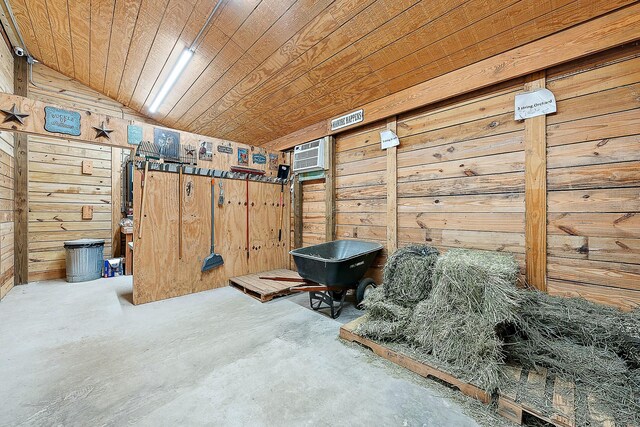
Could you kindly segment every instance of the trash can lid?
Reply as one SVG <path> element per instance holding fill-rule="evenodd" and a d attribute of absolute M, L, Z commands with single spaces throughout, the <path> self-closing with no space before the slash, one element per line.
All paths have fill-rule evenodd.
<path fill-rule="evenodd" d="M 81 239 L 69 241 L 64 241 L 64 247 L 75 248 L 84 248 L 95 247 L 104 245 L 105 241 L 104 239 L 92 239 L 84 238 L 86 239 Z"/>

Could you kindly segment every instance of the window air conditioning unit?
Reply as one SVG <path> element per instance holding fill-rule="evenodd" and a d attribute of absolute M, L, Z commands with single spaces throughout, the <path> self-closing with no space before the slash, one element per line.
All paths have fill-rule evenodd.
<path fill-rule="evenodd" d="M 294 151 L 293 169 L 295 173 L 323 170 L 326 170 L 325 157 L 325 139 L 321 138 L 301 145 L 295 146 Z"/>

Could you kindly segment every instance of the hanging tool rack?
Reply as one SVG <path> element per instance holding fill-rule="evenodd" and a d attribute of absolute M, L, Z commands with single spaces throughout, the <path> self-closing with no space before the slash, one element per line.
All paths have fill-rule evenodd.
<path fill-rule="evenodd" d="M 182 173 L 185 175 L 208 176 L 209 177 L 251 181 L 278 184 L 282 184 L 288 181 L 274 177 L 262 175 L 257 175 L 253 173 L 235 171 L 227 171 L 216 169 L 202 168 L 194 166 L 183 166 L 179 164 L 148 161 L 148 171 L 159 171 L 179 174 L 181 166 L 183 168 Z M 134 162 L 136 169 L 144 169 L 145 163 L 145 159 L 135 158 Z"/>

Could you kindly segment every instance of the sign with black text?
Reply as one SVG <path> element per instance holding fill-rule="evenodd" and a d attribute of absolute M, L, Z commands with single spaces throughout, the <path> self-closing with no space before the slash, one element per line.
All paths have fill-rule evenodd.
<path fill-rule="evenodd" d="M 356 111 L 342 116 L 331 120 L 331 129 L 332 131 L 353 125 L 354 124 L 364 121 L 364 111 L 361 109 Z"/>
<path fill-rule="evenodd" d="M 547 89 L 542 88 L 534 91 L 519 94 L 515 96 L 515 120 L 525 120 L 525 119 L 557 112 L 557 110 L 555 97 L 551 91 Z"/>

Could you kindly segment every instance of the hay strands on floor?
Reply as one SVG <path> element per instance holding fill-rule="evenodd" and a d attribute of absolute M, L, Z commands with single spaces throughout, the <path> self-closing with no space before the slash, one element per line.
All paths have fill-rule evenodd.
<path fill-rule="evenodd" d="M 515 366 L 506 366 L 503 370 L 513 387 L 504 388 L 496 395 L 498 413 L 509 420 L 521 425 L 525 413 L 547 423 L 560 427 L 573 427 L 577 426 L 576 419 L 580 415 L 589 419 L 589 426 L 615 427 L 614 415 L 604 412 L 602 406 L 598 404 L 598 397 L 592 394 L 587 394 L 586 414 L 578 414 L 577 394 L 584 392 L 578 383 L 559 377 L 547 377 L 547 371 L 542 368 L 538 371 L 528 370 Z M 340 338 L 346 341 L 357 343 L 369 349 L 374 353 L 425 378 L 436 378 L 472 398 L 487 404 L 493 401 L 491 394 L 480 387 L 460 379 L 440 368 L 418 360 L 390 345 L 366 338 L 355 333 L 358 326 L 367 320 L 367 314 L 342 326 L 339 333 Z M 547 395 L 552 396 L 549 400 L 550 407 L 540 407 L 540 402 L 544 402 Z"/>
<path fill-rule="evenodd" d="M 361 336 L 355 333 L 356 328 L 362 323 L 366 321 L 367 314 L 350 322 L 342 326 L 339 333 L 340 338 L 350 342 L 354 342 L 368 348 L 376 354 L 425 378 L 432 377 L 440 380 L 459 390 L 466 395 L 485 403 L 491 402 L 491 395 L 484 390 L 472 384 L 458 379 L 452 375 L 438 368 L 416 360 L 409 356 L 370 339 Z"/>

